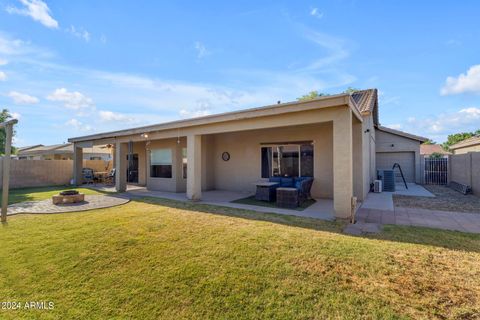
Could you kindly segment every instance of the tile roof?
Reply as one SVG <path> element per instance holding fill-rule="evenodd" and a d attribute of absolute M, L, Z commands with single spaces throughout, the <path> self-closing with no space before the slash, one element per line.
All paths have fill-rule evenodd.
<path fill-rule="evenodd" d="M 34 145 L 21 147 L 17 148 L 17 151 L 26 151 L 26 150 L 35 148 L 43 146 L 44 145 L 39 144 L 38 145 Z"/>
<path fill-rule="evenodd" d="M 365 89 L 367 90 L 363 90 L 357 91 L 351 94 L 352 97 L 354 101 L 355 101 L 361 112 L 373 112 L 376 104 L 377 104 L 377 100 L 378 96 L 377 89 Z"/>
<path fill-rule="evenodd" d="M 480 135 L 477 135 L 470 138 L 464 140 L 455 144 L 450 146 L 449 149 L 453 150 L 456 149 L 464 147 L 476 145 L 480 144 Z"/>
<path fill-rule="evenodd" d="M 430 155 L 434 153 L 438 153 L 443 155 L 452 154 L 449 152 L 444 150 L 442 146 L 438 144 L 421 144 L 420 147 L 420 154 L 423 155 Z"/>
<path fill-rule="evenodd" d="M 378 89 L 367 89 L 365 90 L 360 90 L 352 93 L 351 95 L 357 106 L 362 113 L 366 112 L 370 112 L 372 114 L 374 122 L 377 126 L 379 124 L 378 107 Z"/>

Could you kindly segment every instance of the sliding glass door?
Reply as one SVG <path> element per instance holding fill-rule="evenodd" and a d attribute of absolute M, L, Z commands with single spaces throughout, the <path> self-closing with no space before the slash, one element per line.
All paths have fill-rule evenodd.
<path fill-rule="evenodd" d="M 294 177 L 302 176 L 313 177 L 313 146 L 310 142 L 303 144 L 282 144 L 265 146 L 261 148 L 261 166 L 262 178 L 268 178 L 273 176 Z"/>

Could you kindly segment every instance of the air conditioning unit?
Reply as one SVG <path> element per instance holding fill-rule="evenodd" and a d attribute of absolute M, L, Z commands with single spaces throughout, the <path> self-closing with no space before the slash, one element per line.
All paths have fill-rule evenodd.
<path fill-rule="evenodd" d="M 380 180 L 374 180 L 374 192 L 377 193 L 381 193 L 382 191 L 382 181 Z"/>
<path fill-rule="evenodd" d="M 395 175 L 393 170 L 377 170 L 377 173 L 378 179 L 382 181 L 382 191 L 389 192 L 394 192 L 395 190 Z"/>

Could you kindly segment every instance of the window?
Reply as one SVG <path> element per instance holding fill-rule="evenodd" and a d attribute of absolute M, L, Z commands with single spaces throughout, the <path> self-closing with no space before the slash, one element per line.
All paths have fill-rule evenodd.
<path fill-rule="evenodd" d="M 91 155 L 90 160 L 102 160 L 102 158 L 97 156 L 92 156 Z"/>
<path fill-rule="evenodd" d="M 261 148 L 261 168 L 262 178 L 268 178 L 274 176 L 286 176 L 290 177 L 303 176 L 313 177 L 313 146 L 310 142 L 309 144 L 305 144 L 275 145 Z"/>
<path fill-rule="evenodd" d="M 172 149 L 155 149 L 150 151 L 150 176 L 154 178 L 172 178 Z"/>
<path fill-rule="evenodd" d="M 182 173 L 183 179 L 186 179 L 187 177 L 187 150 L 186 148 L 182 148 Z"/>

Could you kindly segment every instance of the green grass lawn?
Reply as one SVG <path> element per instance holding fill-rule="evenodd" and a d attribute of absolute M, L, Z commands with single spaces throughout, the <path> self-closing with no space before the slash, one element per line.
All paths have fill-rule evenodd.
<path fill-rule="evenodd" d="M 343 223 L 271 214 L 264 214 L 243 210 L 163 200 L 144 199 L 118 207 L 85 212 L 51 215 L 19 215 L 10 217 L 7 225 L 0 226 L 0 296 L 2 301 L 52 301 L 56 305 L 52 311 L 0 311 L 0 319 L 213 319 L 310 319 L 341 318 L 350 319 L 449 318 L 472 319 L 480 317 L 480 235 L 417 228 L 387 226 L 384 232 L 374 237 L 354 237 L 341 234 Z"/>
<path fill-rule="evenodd" d="M 9 204 L 27 201 L 35 201 L 48 199 L 62 191 L 67 190 L 73 189 L 77 190 L 82 193 L 90 195 L 102 194 L 98 191 L 86 188 L 76 188 L 68 186 L 53 186 L 51 187 L 42 187 L 28 188 L 10 189 L 9 194 Z M 1 202 L 1 196 L 0 198 L 0 204 Z"/>

